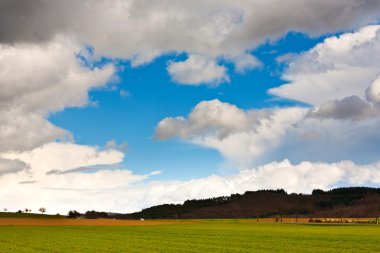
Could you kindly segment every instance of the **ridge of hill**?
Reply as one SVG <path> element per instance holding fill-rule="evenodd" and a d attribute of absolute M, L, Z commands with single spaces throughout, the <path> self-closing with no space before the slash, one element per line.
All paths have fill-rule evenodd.
<path fill-rule="evenodd" d="M 151 219 L 186 218 L 248 218 L 261 217 L 259 218 L 284 216 L 293 217 L 312 217 L 316 218 L 321 217 L 356 217 L 360 218 L 369 217 L 378 217 L 380 213 L 380 188 L 358 187 L 348 187 L 346 188 L 338 188 L 327 191 L 319 190 L 313 190 L 312 194 L 289 194 L 282 189 L 274 190 L 270 190 L 248 191 L 243 194 L 234 194 L 227 196 L 206 199 L 194 200 L 188 200 L 181 204 L 167 204 L 150 207 L 128 215 L 129 217 Z"/>

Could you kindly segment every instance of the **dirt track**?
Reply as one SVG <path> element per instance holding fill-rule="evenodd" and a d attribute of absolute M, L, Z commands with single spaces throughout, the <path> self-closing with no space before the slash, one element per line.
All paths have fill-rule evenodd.
<path fill-rule="evenodd" d="M 159 220 L 155 221 L 149 220 L 144 221 L 136 220 L 124 220 L 102 219 L 72 219 L 66 218 L 68 219 L 63 218 L 55 219 L 51 218 L 47 219 L 35 218 L 0 218 L 0 226 L 9 225 L 21 225 L 44 226 L 139 226 L 160 225 L 183 224 L 190 224 L 195 222 L 179 221 L 165 221 Z"/>

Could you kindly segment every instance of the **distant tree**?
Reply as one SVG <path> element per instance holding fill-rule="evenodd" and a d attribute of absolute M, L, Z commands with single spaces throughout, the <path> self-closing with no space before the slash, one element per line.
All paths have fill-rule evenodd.
<path fill-rule="evenodd" d="M 319 189 L 315 189 L 312 191 L 312 195 L 318 195 L 325 194 L 325 192 L 323 190 Z"/>
<path fill-rule="evenodd" d="M 20 210 L 18 210 L 17 213 L 19 213 L 19 214 L 23 212 Z"/>
<path fill-rule="evenodd" d="M 4 208 L 4 212 L 7 212 L 9 210 L 6 208 Z"/>
<path fill-rule="evenodd" d="M 68 214 L 68 217 L 71 218 L 77 218 L 81 216 L 82 214 L 78 212 L 75 210 L 70 210 Z"/>
<path fill-rule="evenodd" d="M 95 211 L 93 210 L 91 211 L 87 211 L 84 216 L 85 216 L 86 219 L 97 219 L 99 218 L 99 214 Z"/>
<path fill-rule="evenodd" d="M 24 212 L 26 213 L 30 212 L 29 213 L 33 210 L 26 208 L 25 207 Z"/>
<path fill-rule="evenodd" d="M 42 214 L 46 212 L 46 208 L 42 207 L 40 208 L 39 209 L 39 210 Z"/>

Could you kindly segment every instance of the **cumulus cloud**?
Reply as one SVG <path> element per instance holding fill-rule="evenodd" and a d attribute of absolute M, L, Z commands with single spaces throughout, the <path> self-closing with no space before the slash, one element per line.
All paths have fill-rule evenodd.
<path fill-rule="evenodd" d="M 173 80 L 178 83 L 188 85 L 198 85 L 206 83 L 212 83 L 216 85 L 222 82 L 228 82 L 229 80 L 226 67 L 218 65 L 215 60 L 209 58 L 201 55 L 191 55 L 184 61 L 174 62 L 170 62 L 167 69 Z"/>
<path fill-rule="evenodd" d="M 133 175 L 131 171 L 124 170 L 120 165 L 124 157 L 124 153 L 114 149 L 108 148 L 104 149 L 70 143 L 64 143 L 52 142 L 29 151 L 1 153 L 0 164 L 0 181 L 4 189 L 0 197 L 10 207 L 17 204 L 19 208 L 30 203 L 33 207 L 42 202 L 47 204 L 56 201 L 62 203 L 57 206 L 67 206 L 66 200 L 74 201 L 75 203 L 83 201 L 79 196 L 81 191 L 101 192 L 111 188 L 145 179 L 151 175 Z M 63 191 L 70 191 L 67 195 Z M 79 194 L 72 194 L 76 192 Z"/>
<path fill-rule="evenodd" d="M 262 64 L 257 58 L 250 54 L 242 54 L 232 59 L 234 63 L 236 73 L 243 73 L 245 72 L 261 66 L 262 66 Z"/>
<path fill-rule="evenodd" d="M 72 38 L 82 45 L 92 45 L 98 55 L 131 60 L 132 67 L 147 63 L 161 55 L 173 52 L 182 52 L 205 55 L 211 58 L 224 57 L 234 59 L 238 58 L 236 66 L 238 72 L 257 65 L 256 59 L 244 54 L 267 40 L 276 40 L 291 30 L 315 35 L 355 28 L 376 21 L 380 14 L 380 3 L 375 0 L 337 0 L 333 2 L 326 0 L 320 1 L 286 0 L 257 1 L 243 0 L 239 1 L 217 0 L 197 0 L 192 2 L 155 0 L 151 1 L 113 0 L 85 1 L 32 0 L 27 2 L 20 0 L 1 0 L 0 5 L 0 42 L 9 44 L 21 42 L 38 43 L 49 41 L 59 35 Z"/>
<path fill-rule="evenodd" d="M 89 102 L 88 95 L 89 90 L 95 88 L 103 86 L 111 79 L 116 69 L 111 65 L 89 68 L 75 56 L 80 47 L 64 39 L 57 39 L 51 42 L 39 45 L 29 44 L 0 45 L 0 140 L 0 151 L 29 149 L 57 139 L 68 140 L 72 138 L 70 133 L 51 124 L 46 118 L 52 113 L 57 112 L 69 107 L 77 107 L 84 106 Z"/>
<path fill-rule="evenodd" d="M 178 137 L 199 145 L 216 149 L 228 158 L 238 162 L 239 166 L 244 167 L 249 167 L 254 159 L 268 150 L 274 148 L 280 143 L 281 137 L 285 135 L 287 131 L 303 118 L 307 110 L 302 108 L 281 108 L 270 110 L 242 110 L 231 104 L 222 102 L 217 100 L 203 101 L 196 106 L 188 116 L 187 119 L 182 117 L 172 118 L 165 118 L 159 123 L 156 129 L 156 138 L 164 140 L 169 138 Z"/>
<path fill-rule="evenodd" d="M 312 161 L 314 162 L 321 161 L 332 163 L 344 160 L 351 160 L 357 163 L 361 164 L 377 162 L 380 148 L 377 144 L 380 140 L 380 136 L 377 129 L 380 123 L 380 118 L 378 117 L 356 120 L 312 117 L 308 116 L 295 124 L 279 141 L 281 145 L 269 150 L 255 161 L 260 164 L 275 160 L 277 161 L 286 158 L 293 162 Z"/>
<path fill-rule="evenodd" d="M 241 169 L 249 168 L 275 160 L 288 159 L 299 162 L 304 160 L 334 162 L 345 160 L 351 160 L 361 163 L 377 162 L 380 149 L 377 144 L 380 140 L 380 136 L 377 130 L 380 123 L 379 110 L 371 103 L 355 96 L 340 100 L 332 101 L 315 108 L 303 108 L 299 107 L 243 110 L 233 105 L 216 100 L 208 101 L 203 101 L 196 106 L 187 117 L 169 117 L 162 120 L 157 126 L 155 135 L 157 139 L 164 140 L 177 137 L 200 146 L 216 149 L 228 160 L 233 162 Z"/>
<path fill-rule="evenodd" d="M 105 146 L 106 149 L 113 149 L 118 150 L 122 152 L 126 152 L 127 146 L 128 148 L 128 143 L 125 142 L 120 144 L 117 144 L 115 140 L 111 140 L 107 141 L 107 142 Z"/>
<path fill-rule="evenodd" d="M 296 100 L 317 106 L 323 103 L 337 99 L 340 100 L 354 95 L 364 99 L 365 91 L 379 73 L 380 65 L 380 26 L 367 26 L 354 33 L 347 33 L 337 37 L 333 36 L 326 39 L 309 51 L 296 57 L 290 63 L 282 78 L 289 82 L 288 83 L 270 90 L 269 93 L 283 98 Z"/>
<path fill-rule="evenodd" d="M 316 2 L 292 1 L 282 1 L 278 0 L 266 1 L 204 1 L 197 0 L 190 3 L 174 1 L 125 1 L 119 0 L 111 1 L 80 1 L 70 0 L 63 2 L 55 0 L 35 0 L 26 2 L 19 0 L 1 0 L 1 22 L 0 33 L 2 42 L 11 43 L 23 41 L 34 42 L 48 40 L 58 34 L 66 33 L 80 37 L 86 43 L 93 45 L 103 53 L 110 52 L 126 58 L 130 58 L 137 53 L 148 52 L 152 55 L 173 50 L 203 53 L 212 53 L 217 54 L 232 53 L 248 48 L 256 43 L 275 38 L 284 34 L 291 30 L 306 32 L 314 35 L 329 32 L 355 27 L 375 21 L 380 13 L 380 4 L 375 0 L 338 0 L 333 2 L 325 0 Z M 298 10 L 295 14 L 294 9 Z"/>

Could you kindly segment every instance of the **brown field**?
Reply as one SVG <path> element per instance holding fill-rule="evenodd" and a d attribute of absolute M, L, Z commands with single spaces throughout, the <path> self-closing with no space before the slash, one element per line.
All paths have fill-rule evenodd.
<path fill-rule="evenodd" d="M 0 218 L 0 226 L 13 225 L 21 225 L 44 226 L 141 226 L 160 225 L 183 224 L 189 224 L 196 223 L 193 221 L 189 221 L 167 220 L 147 220 L 143 221 L 137 220 L 124 220 L 102 219 L 65 219 L 60 218 L 56 219 L 50 218 L 51 219 L 31 218 Z"/>
<path fill-rule="evenodd" d="M 203 222 L 201 220 L 147 220 L 143 221 L 137 220 L 124 220 L 102 219 L 80 219 L 58 218 L 40 219 L 42 218 L 0 218 L 0 226 L 18 225 L 45 226 L 141 226 L 164 225 L 189 224 L 194 224 Z M 236 219 L 237 222 L 242 223 L 276 223 L 276 218 L 260 218 L 258 219 Z M 299 219 L 283 217 L 285 218 L 282 218 L 282 223 L 309 223 L 309 218 L 297 218 Z M 361 220 L 365 221 L 372 220 L 369 218 L 356 218 L 352 219 L 348 218 L 343 218 L 343 223 L 346 223 L 346 220 L 355 223 Z M 331 219 L 323 220 L 323 223 L 341 223 L 341 219 Z M 277 217 L 277 222 L 281 222 L 280 218 Z M 229 220 L 233 222 L 234 218 Z"/>

